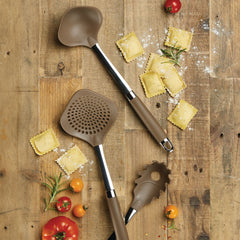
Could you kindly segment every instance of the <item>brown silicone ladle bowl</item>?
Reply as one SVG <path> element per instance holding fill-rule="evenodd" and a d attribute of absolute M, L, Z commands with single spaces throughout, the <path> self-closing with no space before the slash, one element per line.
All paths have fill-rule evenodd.
<path fill-rule="evenodd" d="M 106 56 L 101 49 L 98 43 L 97 39 L 97 35 L 99 30 L 102 23 L 102 15 L 100 11 L 96 8 L 92 7 L 76 7 L 67 11 L 62 18 L 60 24 L 58 34 L 59 41 L 63 44 L 70 47 L 79 46 L 83 46 L 91 48 L 95 53 L 106 68 L 109 73 L 117 85 L 125 96 L 136 113 L 142 121 L 152 135 L 156 140 L 166 151 L 171 152 L 173 151 L 173 145 L 167 137 L 166 133 L 161 127 L 158 122 L 137 95 L 133 91 L 121 75 Z"/>

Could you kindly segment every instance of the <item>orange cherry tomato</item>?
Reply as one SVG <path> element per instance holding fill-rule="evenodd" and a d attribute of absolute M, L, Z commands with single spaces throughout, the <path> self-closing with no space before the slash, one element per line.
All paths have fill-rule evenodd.
<path fill-rule="evenodd" d="M 176 206 L 172 205 L 168 205 L 165 209 L 165 216 L 170 219 L 172 219 L 176 218 L 178 214 L 178 210 Z"/>
<path fill-rule="evenodd" d="M 76 205 L 73 209 L 73 215 L 76 217 L 83 217 L 85 215 L 86 211 L 87 208 L 83 205 L 81 204 Z"/>
<path fill-rule="evenodd" d="M 75 178 L 71 181 L 70 186 L 72 190 L 72 191 L 77 192 L 81 192 L 84 186 L 82 179 L 78 178 Z"/>

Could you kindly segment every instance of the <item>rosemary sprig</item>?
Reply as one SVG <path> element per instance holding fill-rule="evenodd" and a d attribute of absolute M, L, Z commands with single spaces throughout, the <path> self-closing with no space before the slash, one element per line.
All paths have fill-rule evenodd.
<path fill-rule="evenodd" d="M 46 212 L 48 210 L 53 210 L 56 208 L 50 208 L 50 206 L 53 202 L 57 202 L 55 201 L 54 200 L 56 195 L 61 192 L 67 190 L 69 190 L 69 187 L 65 188 L 59 189 L 62 185 L 68 182 L 69 181 L 65 181 L 60 184 L 61 179 L 62 177 L 62 173 L 60 173 L 60 174 L 57 178 L 57 175 L 48 177 L 47 178 L 50 184 L 44 182 L 44 183 L 41 184 L 45 186 L 49 189 L 49 201 L 45 198 L 44 197 L 45 207 L 44 211 Z"/>
<path fill-rule="evenodd" d="M 165 56 L 169 58 L 170 58 L 169 63 L 172 63 L 177 65 L 181 67 L 180 62 L 179 64 L 180 54 L 186 50 L 186 48 L 183 49 L 176 47 L 176 44 L 174 47 L 170 47 L 165 49 L 161 49 L 161 51 L 163 54 Z M 167 62 L 163 62 L 163 63 L 167 63 Z"/>

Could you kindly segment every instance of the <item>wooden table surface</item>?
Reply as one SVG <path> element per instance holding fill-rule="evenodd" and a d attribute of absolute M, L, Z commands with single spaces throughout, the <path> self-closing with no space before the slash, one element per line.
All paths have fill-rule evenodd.
<path fill-rule="evenodd" d="M 240 36 L 239 18 L 240 10 L 240 0 L 224 0 L 182 0 L 182 10 L 177 15 L 167 15 L 163 10 L 164 0 L 132 0 L 124 1 L 84 0 L 65 1 L 61 0 L 19 1 L 1 1 L 0 16 L 0 158 L 0 239 L 40 239 L 42 226 L 51 218 L 59 214 L 53 211 L 43 212 L 44 205 L 43 198 L 47 196 L 47 191 L 40 183 L 49 175 L 58 174 L 62 171 L 54 161 L 67 149 L 76 144 L 88 158 L 88 162 L 82 170 L 71 175 L 71 178 L 81 176 L 85 184 L 83 192 L 78 194 L 62 193 L 71 196 L 73 204 L 84 203 L 90 207 L 83 219 L 76 219 L 70 213 L 66 214 L 77 222 L 80 232 L 79 239 L 106 240 L 113 229 L 104 195 L 104 189 L 98 163 L 92 148 L 88 144 L 64 134 L 60 128 L 58 122 L 66 104 L 74 92 L 83 88 L 89 88 L 113 100 L 118 106 L 119 114 L 116 122 L 106 137 L 104 144 L 105 154 L 122 209 L 124 214 L 130 206 L 134 184 L 137 173 L 154 160 L 166 163 L 171 172 L 171 183 L 159 199 L 141 209 L 128 225 L 130 239 L 165 239 L 198 240 L 236 240 L 240 239 L 240 160 L 239 146 L 240 128 L 240 70 L 239 66 L 240 56 L 239 40 Z M 99 8 L 103 15 L 103 24 L 99 33 L 99 43 L 106 54 L 131 86 L 166 130 L 175 147 L 175 151 L 169 155 L 155 142 L 143 126 L 92 51 L 84 47 L 68 48 L 61 45 L 57 39 L 57 31 L 61 16 L 69 7 L 91 5 Z M 171 98 L 167 93 L 150 99 L 146 98 L 138 77 L 144 70 L 150 52 L 158 53 L 163 44 L 168 26 L 172 26 L 194 32 L 193 40 L 190 51 L 183 54 L 181 61 L 182 67 L 178 69 L 187 85 L 186 89 L 175 98 Z M 129 64 L 125 63 L 114 42 L 133 30 L 143 44 L 145 54 Z M 180 99 L 186 100 L 200 110 L 184 132 L 165 120 Z M 61 146 L 57 150 L 40 157 L 35 155 L 28 141 L 31 137 L 51 127 L 55 130 Z M 181 231 L 163 230 L 162 225 L 167 224 L 162 211 L 167 204 L 175 204 L 180 211 L 175 224 Z M 59 68 L 59 63 L 63 63 L 64 69 Z M 155 107 L 160 102 L 160 108 Z"/>

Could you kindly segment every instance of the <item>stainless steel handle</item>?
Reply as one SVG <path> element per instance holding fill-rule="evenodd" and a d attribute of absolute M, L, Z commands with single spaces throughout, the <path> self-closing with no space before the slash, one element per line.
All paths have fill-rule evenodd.
<path fill-rule="evenodd" d="M 92 48 L 92 49 L 98 57 L 99 59 L 103 64 L 117 85 L 128 100 L 130 104 L 133 108 L 138 116 L 142 121 L 152 135 L 156 140 L 166 151 L 171 152 L 173 151 L 173 146 L 170 140 L 168 139 L 166 134 L 157 121 L 141 100 L 140 100 L 130 87 L 125 80 L 110 61 L 101 49 L 98 43 L 96 43 Z"/>
<path fill-rule="evenodd" d="M 114 66 L 101 49 L 98 43 L 92 47 L 92 49 L 106 68 L 109 73 L 117 85 L 121 90 L 126 97 L 132 90 L 125 80 L 117 70 Z"/>
<path fill-rule="evenodd" d="M 107 165 L 106 160 L 105 158 L 102 143 L 101 145 L 95 146 L 94 149 L 97 155 L 99 162 L 101 170 L 104 183 L 107 194 L 108 193 L 114 192 L 114 189 L 110 174 Z"/>
<path fill-rule="evenodd" d="M 115 232 L 118 240 L 129 240 L 127 230 L 124 221 L 120 206 L 116 195 L 107 165 L 104 154 L 102 145 L 99 145 L 94 147 L 96 153 L 99 161 L 102 174 L 106 190 L 106 196 L 110 214 Z"/>

